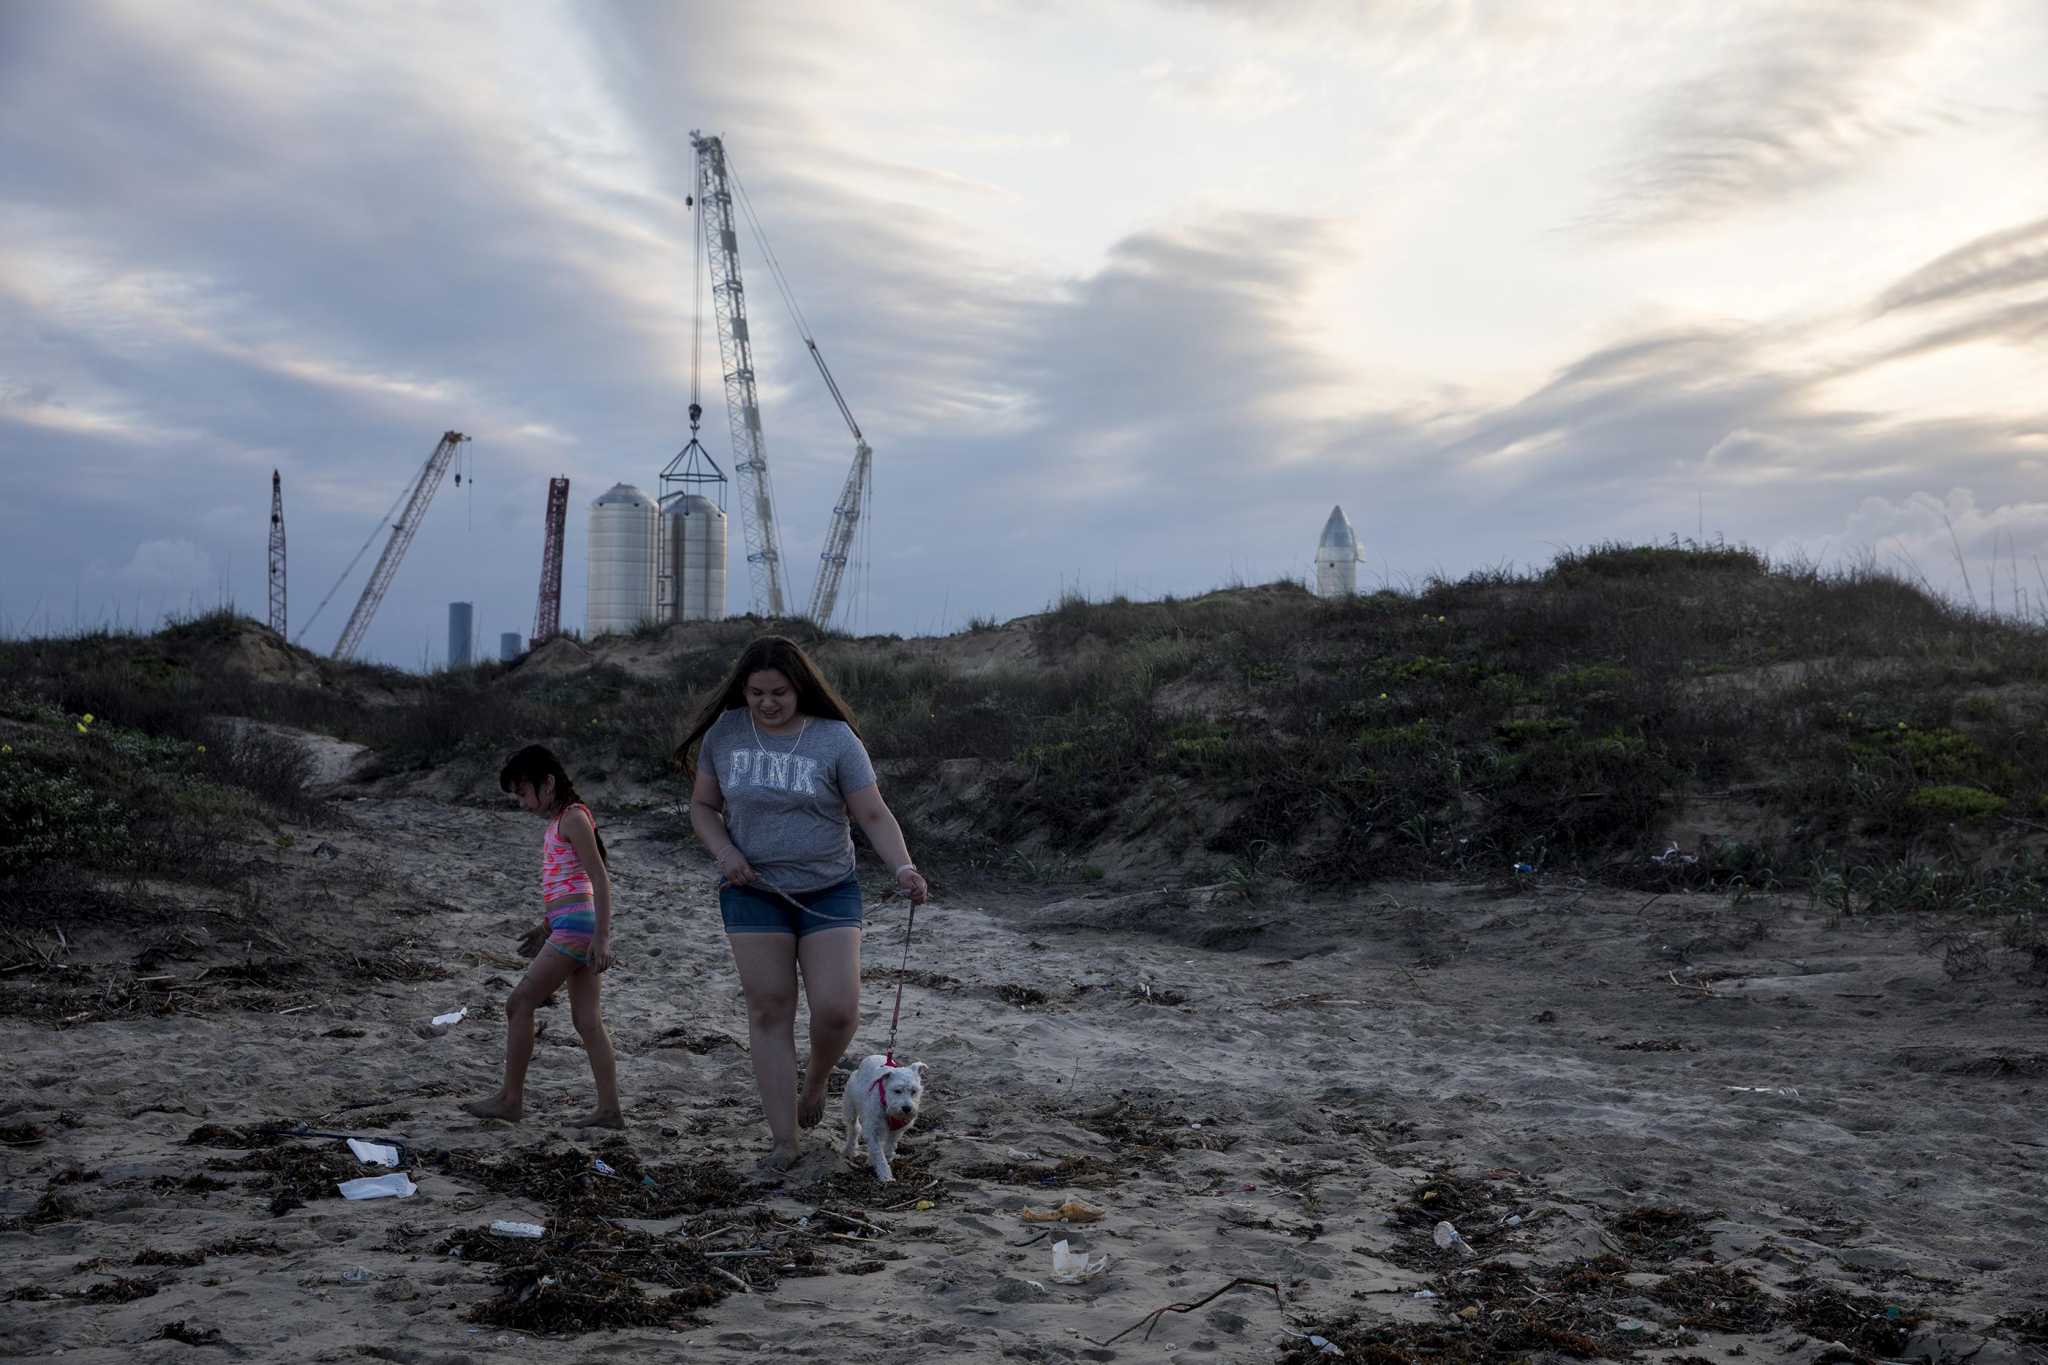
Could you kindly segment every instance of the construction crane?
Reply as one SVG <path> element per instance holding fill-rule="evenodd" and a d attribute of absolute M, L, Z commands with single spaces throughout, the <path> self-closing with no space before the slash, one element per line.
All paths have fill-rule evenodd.
<path fill-rule="evenodd" d="M 536 648 L 559 633 L 559 620 L 563 547 L 570 480 L 566 477 L 550 478 L 545 517 L 543 555 L 535 620 L 529 648 Z"/>
<path fill-rule="evenodd" d="M 412 485 L 384 550 L 334 649 L 333 658 L 344 661 L 350 659 L 358 648 L 423 518 L 426 508 L 453 461 L 460 444 L 470 438 L 452 430 L 445 432 Z"/>
<path fill-rule="evenodd" d="M 807 335 L 805 341 L 855 441 L 855 457 L 833 513 L 813 588 L 809 617 L 820 627 L 830 626 L 850 549 L 868 506 L 872 453 L 850 409 L 826 365 L 817 343 Z"/>
<path fill-rule="evenodd" d="M 281 637 L 285 637 L 287 631 L 286 563 L 286 537 L 281 494 L 281 479 L 279 470 L 273 469 L 273 495 L 268 546 L 268 592 L 269 628 Z"/>
<path fill-rule="evenodd" d="M 750 573 L 753 612 L 778 617 L 785 614 L 780 542 L 761 422 L 745 300 L 737 252 L 738 231 L 725 153 L 720 137 L 705 137 L 693 131 L 690 139 L 696 155 L 697 198 L 711 267 L 713 299 L 724 374 L 726 405 L 733 446 L 734 467 L 739 477 L 743 533 Z"/>
<path fill-rule="evenodd" d="M 741 477 L 741 513 L 752 579 L 754 611 L 780 616 L 784 612 L 780 548 L 757 398 L 750 337 L 737 257 L 736 177 L 731 173 L 721 139 L 690 134 L 697 157 L 698 200 L 703 210 L 700 240 L 710 247 L 713 287 L 736 468 Z M 791 316 L 856 444 L 853 462 L 834 509 L 814 582 L 807 615 L 819 626 L 828 626 L 835 611 L 849 555 L 870 503 L 872 452 L 801 313 L 757 220 L 753 225 L 772 276 L 790 310 Z M 753 218 L 741 188 L 737 205 Z"/>

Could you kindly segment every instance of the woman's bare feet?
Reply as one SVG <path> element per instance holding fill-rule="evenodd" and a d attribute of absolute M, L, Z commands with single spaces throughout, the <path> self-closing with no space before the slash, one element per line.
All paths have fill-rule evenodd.
<path fill-rule="evenodd" d="M 595 1127 L 622 1130 L 627 1126 L 622 1114 L 616 1110 L 605 1110 L 599 1109 L 571 1121 L 570 1126 L 581 1128 Z"/>
<path fill-rule="evenodd" d="M 818 1094 L 813 1094 L 808 1084 L 799 1097 L 796 1116 L 799 1129 L 809 1129 L 817 1126 L 823 1119 L 826 1097 L 821 1088 Z"/>
<path fill-rule="evenodd" d="M 493 1119 L 515 1123 L 521 1121 L 523 1114 L 523 1106 L 521 1102 L 510 1100 L 501 1092 L 487 1099 L 467 1103 L 461 1106 L 467 1112 L 482 1119 Z"/>
<path fill-rule="evenodd" d="M 759 1159 L 756 1167 L 763 1172 L 781 1173 L 788 1170 L 797 1163 L 801 1155 L 800 1147 L 795 1142 L 785 1146 L 777 1145 Z"/>

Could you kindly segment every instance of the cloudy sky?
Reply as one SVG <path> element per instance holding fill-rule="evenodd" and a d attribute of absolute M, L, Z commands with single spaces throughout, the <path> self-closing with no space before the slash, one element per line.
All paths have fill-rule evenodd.
<path fill-rule="evenodd" d="M 2048 596 L 2048 235 L 2048 12 L 2037 0 L 1577 3 L 1566 0 L 1153 0 L 749 5 L 135 5 L 0 3 L 0 630 L 134 623 L 227 598 L 261 617 L 270 469 L 284 472 L 295 634 L 449 427 L 469 433 L 464 485 L 443 484 L 363 651 L 409 668 L 443 657 L 447 600 L 474 599 L 485 638 L 531 627 L 547 476 L 573 478 L 563 623 L 582 624 L 587 502 L 617 480 L 648 487 L 686 438 L 693 341 L 691 129 L 720 133 L 818 342 L 876 451 L 872 552 L 854 625 L 909 634 L 1039 610 L 1065 590 L 1150 596 L 1306 573 L 1329 505 L 1342 503 L 1362 536 L 1369 583 L 1547 562 L 1557 547 L 1700 533 L 1838 563 L 1870 555 L 1960 593 L 1959 544 L 1977 597 Z M 807 587 L 852 447 L 751 238 L 743 240 L 769 459 L 795 597 Z M 706 319 L 705 443 L 730 467 L 715 341 Z M 304 637 L 331 649 L 378 545 Z M 731 609 L 748 603 L 735 497 Z"/>

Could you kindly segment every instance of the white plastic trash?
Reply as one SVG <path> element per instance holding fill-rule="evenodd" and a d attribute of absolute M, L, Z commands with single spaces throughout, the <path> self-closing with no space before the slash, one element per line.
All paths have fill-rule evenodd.
<path fill-rule="evenodd" d="M 1091 1257 L 1084 1253 L 1073 1253 L 1067 1240 L 1061 1240 L 1052 1247 L 1053 1267 L 1051 1277 L 1055 1282 L 1073 1285 L 1087 1282 L 1105 1269 L 1109 1260 L 1107 1254 Z"/>
<path fill-rule="evenodd" d="M 394 1167 L 399 1166 L 399 1155 L 396 1146 L 370 1142 L 355 1138 L 349 1138 L 346 1143 L 357 1159 L 367 1165 Z"/>
<path fill-rule="evenodd" d="M 349 1200 L 364 1200 L 391 1197 L 411 1197 L 418 1188 L 406 1174 L 398 1172 L 377 1177 L 367 1177 L 338 1183 L 338 1188 L 342 1198 Z"/>
<path fill-rule="evenodd" d="M 1458 1247 L 1465 1255 L 1476 1255 L 1475 1251 L 1465 1240 L 1452 1223 L 1440 1220 L 1433 1232 L 1433 1240 L 1436 1246 L 1443 1250 Z"/>
<path fill-rule="evenodd" d="M 1304 1340 L 1320 1354 L 1325 1356 L 1342 1357 L 1344 1353 L 1340 1348 L 1321 1335 L 1297 1331 L 1283 1327 L 1282 1332 L 1288 1336 Z"/>
<path fill-rule="evenodd" d="M 545 1235 L 545 1228 L 538 1224 L 504 1220 L 496 1220 L 491 1226 L 491 1232 L 497 1235 L 518 1238 L 538 1239 Z"/>
<path fill-rule="evenodd" d="M 436 1027 L 450 1026 L 461 1021 L 466 1015 L 466 1006 L 459 1008 L 455 1011 L 434 1016 L 431 1022 Z"/>

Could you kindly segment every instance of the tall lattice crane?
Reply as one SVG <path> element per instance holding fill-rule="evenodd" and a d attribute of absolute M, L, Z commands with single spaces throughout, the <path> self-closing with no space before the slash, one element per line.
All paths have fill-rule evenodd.
<path fill-rule="evenodd" d="M 570 481 L 567 477 L 550 478 L 545 517 L 543 555 L 535 620 L 529 647 L 535 649 L 559 633 L 559 621 L 563 548 Z"/>
<path fill-rule="evenodd" d="M 455 457 L 459 444 L 470 438 L 452 430 L 445 433 L 424 464 L 395 523 L 386 546 L 334 649 L 333 657 L 339 661 L 351 658 L 361 641 L 423 519 L 425 510 Z"/>
<path fill-rule="evenodd" d="M 281 637 L 286 636 L 287 619 L 286 572 L 286 537 L 281 494 L 281 479 L 279 470 L 273 469 L 273 496 L 268 546 L 268 593 L 269 627 Z"/>
<path fill-rule="evenodd" d="M 738 233 L 734 202 L 722 140 L 692 132 L 691 142 L 696 155 L 697 198 L 711 269 L 713 298 L 724 374 L 726 406 L 732 438 L 734 466 L 739 477 L 742 527 L 750 573 L 753 611 L 770 616 L 785 615 L 781 549 L 758 401 L 750 335 L 737 251 Z"/>
<path fill-rule="evenodd" d="M 697 153 L 697 198 L 702 211 L 700 242 L 708 247 L 713 271 L 713 295 L 725 372 L 728 417 L 733 432 L 735 467 L 741 478 L 741 511 L 753 586 L 753 610 L 780 616 L 784 611 L 780 541 L 774 514 L 737 253 L 736 176 L 731 174 L 721 139 L 692 132 L 692 144 Z M 870 505 L 872 452 L 801 313 L 774 256 L 755 221 L 767 265 L 855 443 L 854 459 L 832 515 L 806 614 L 821 627 L 831 624 L 851 550 Z M 752 218 L 742 188 L 737 204 Z"/>

